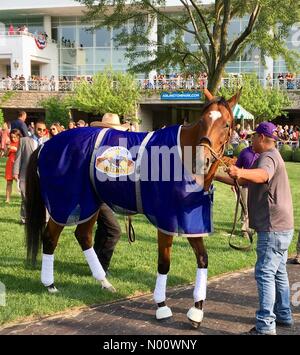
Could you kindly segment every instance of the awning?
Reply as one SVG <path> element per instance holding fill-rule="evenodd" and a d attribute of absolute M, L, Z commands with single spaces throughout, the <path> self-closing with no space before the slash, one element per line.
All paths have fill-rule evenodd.
<path fill-rule="evenodd" d="M 236 104 L 233 110 L 233 114 L 235 119 L 241 119 L 250 120 L 254 120 L 254 116 L 251 113 L 244 109 L 241 105 L 237 104 Z"/>

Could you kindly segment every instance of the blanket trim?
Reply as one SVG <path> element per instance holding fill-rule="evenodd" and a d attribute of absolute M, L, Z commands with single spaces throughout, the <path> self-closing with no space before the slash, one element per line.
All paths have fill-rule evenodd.
<path fill-rule="evenodd" d="M 100 195 L 99 194 L 96 188 L 94 172 L 94 168 L 95 158 L 97 151 L 105 135 L 110 129 L 111 128 L 103 128 L 99 133 L 95 143 L 94 149 L 91 157 L 90 164 L 90 177 L 92 185 L 96 194 L 100 201 L 101 201 Z"/>
<path fill-rule="evenodd" d="M 56 224 L 64 227 L 77 225 L 82 224 L 88 221 L 95 215 L 98 213 L 99 208 L 95 211 L 97 212 L 94 212 L 88 217 L 86 219 L 75 222 L 67 223 L 64 224 L 56 221 L 51 215 L 49 212 L 48 210 L 48 212 L 50 216 L 50 217 Z"/>
<path fill-rule="evenodd" d="M 136 167 L 135 172 L 136 170 L 135 179 L 135 185 L 136 205 L 137 213 L 143 214 L 143 206 L 141 194 L 141 183 L 140 179 L 141 171 L 141 162 L 146 146 L 153 135 L 154 131 L 148 133 L 144 139 L 141 144 L 138 152 L 138 156 L 136 160 Z"/>
<path fill-rule="evenodd" d="M 205 237 L 209 236 L 212 232 L 211 233 L 193 234 L 185 234 L 177 232 L 170 232 L 160 228 L 156 227 L 158 230 L 167 235 L 171 236 L 175 236 L 189 238 Z"/>

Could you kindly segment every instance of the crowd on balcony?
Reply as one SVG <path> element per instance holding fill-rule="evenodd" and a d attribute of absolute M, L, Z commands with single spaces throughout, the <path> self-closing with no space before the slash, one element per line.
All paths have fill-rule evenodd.
<path fill-rule="evenodd" d="M 77 83 L 83 80 L 91 83 L 93 80 L 93 75 L 62 76 L 56 77 L 53 75 L 49 77 L 45 76 L 32 75 L 26 79 L 23 74 L 12 77 L 8 76 L 0 78 L 0 90 L 11 90 L 56 91 L 72 91 Z M 197 74 L 190 74 L 176 73 L 177 72 L 169 74 L 158 74 L 150 78 L 142 79 L 136 79 L 141 90 L 150 91 L 150 90 L 159 91 L 163 90 L 167 91 L 186 90 L 201 90 L 207 86 L 208 76 L 206 72 L 201 72 Z M 282 89 L 300 89 L 300 78 L 297 78 L 293 73 L 280 73 L 275 81 L 272 78 L 270 74 L 266 77 L 266 84 L 270 87 L 278 87 Z M 238 86 L 242 86 L 242 76 L 238 74 L 231 74 L 227 77 L 222 78 L 220 87 L 231 85 Z"/>
<path fill-rule="evenodd" d="M 185 89 L 189 90 L 198 89 L 202 89 L 207 86 L 207 79 L 208 77 L 206 72 L 202 72 L 198 74 L 189 74 L 173 73 L 168 75 L 164 74 L 159 74 L 154 76 L 153 78 L 145 79 L 141 82 L 141 88 L 144 90 L 170 90 L 170 91 L 178 89 Z"/>

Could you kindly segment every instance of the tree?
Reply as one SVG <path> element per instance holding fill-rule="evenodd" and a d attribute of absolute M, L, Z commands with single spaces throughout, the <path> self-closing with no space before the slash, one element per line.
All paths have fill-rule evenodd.
<path fill-rule="evenodd" d="M 110 69 L 106 69 L 104 72 L 98 73 L 94 76 L 92 82 L 82 81 L 75 86 L 74 93 L 72 100 L 72 106 L 80 111 L 89 112 L 102 115 L 107 112 L 117 113 L 118 115 L 123 116 L 132 120 L 135 120 L 137 105 L 140 96 L 139 89 L 134 76 L 128 73 L 115 72 Z"/>
<path fill-rule="evenodd" d="M 58 96 L 53 96 L 43 100 L 40 103 L 43 108 L 45 108 L 46 112 L 46 117 L 45 115 L 47 125 L 50 125 L 55 122 L 58 122 L 66 127 L 71 116 L 70 112 L 71 106 L 70 98 L 66 97 L 62 98 L 61 96 L 57 95 Z"/>
<path fill-rule="evenodd" d="M 5 93 L 4 93 L 0 99 L 0 107 L 4 104 L 3 103 L 7 101 L 12 98 L 12 97 L 14 94 L 15 93 L 10 91 Z M 4 122 L 4 117 L 3 110 L 0 108 L 0 128 L 1 128 Z"/>
<path fill-rule="evenodd" d="M 235 93 L 237 92 L 238 86 L 242 85 L 242 93 L 239 102 L 244 108 L 254 115 L 257 123 L 262 121 L 275 119 L 277 117 L 285 114 L 283 109 L 289 107 L 291 103 L 286 93 L 278 88 L 265 88 L 263 87 L 255 74 L 244 74 L 238 82 L 234 77 L 230 80 L 220 89 L 219 94 L 227 98 L 231 97 Z"/>
<path fill-rule="evenodd" d="M 259 48 L 263 62 L 265 56 L 277 57 L 282 56 L 291 69 L 295 67 L 298 57 L 296 53 L 287 48 L 285 40 L 288 35 L 290 26 L 300 20 L 300 2 L 293 0 L 216 0 L 210 5 L 205 5 L 199 0 L 179 0 L 183 6 L 178 10 L 171 13 L 165 11 L 166 0 L 116 0 L 112 1 L 108 0 L 95 1 L 91 0 L 76 0 L 88 7 L 84 21 L 93 24 L 93 29 L 103 27 L 110 27 L 123 29 L 115 38 L 119 45 L 127 46 L 127 55 L 132 72 L 148 72 L 153 69 L 179 68 L 192 72 L 206 71 L 208 75 L 208 88 L 212 93 L 216 92 L 221 80 L 226 64 L 239 56 L 246 48 L 251 51 L 255 48 Z M 241 18 L 248 17 L 245 27 L 242 32 L 232 39 L 229 35 L 229 26 L 234 18 Z M 159 24 L 157 39 L 150 35 L 155 21 Z M 131 30 L 127 31 L 123 25 L 129 22 Z M 190 45 L 183 39 L 184 35 L 190 37 Z M 168 36 L 168 44 L 164 40 Z"/>

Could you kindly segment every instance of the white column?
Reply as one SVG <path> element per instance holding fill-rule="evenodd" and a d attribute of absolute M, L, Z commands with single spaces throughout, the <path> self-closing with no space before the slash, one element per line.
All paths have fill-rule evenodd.
<path fill-rule="evenodd" d="M 51 41 L 51 31 L 52 27 L 51 22 L 51 16 L 47 15 L 46 14 L 43 18 L 44 31 L 46 32 L 48 36 L 48 40 Z"/>

